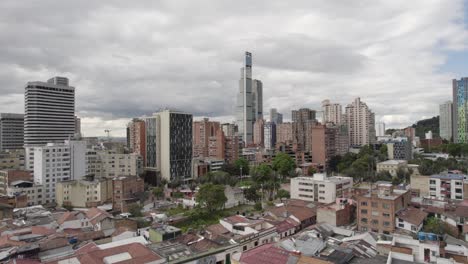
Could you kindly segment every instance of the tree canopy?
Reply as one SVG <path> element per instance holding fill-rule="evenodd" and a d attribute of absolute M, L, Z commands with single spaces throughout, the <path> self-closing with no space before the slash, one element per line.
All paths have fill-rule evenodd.
<path fill-rule="evenodd" d="M 294 170 L 296 166 L 294 161 L 288 154 L 281 152 L 279 152 L 274 158 L 272 162 L 272 166 L 274 170 L 278 172 L 283 177 L 291 174 Z"/>
<path fill-rule="evenodd" d="M 225 189 L 224 185 L 217 185 L 210 183 L 202 184 L 196 196 L 196 202 L 202 207 L 206 208 L 207 211 L 210 212 L 216 211 L 223 208 L 225 203 L 227 202 L 227 197 L 225 196 L 224 189 Z"/>

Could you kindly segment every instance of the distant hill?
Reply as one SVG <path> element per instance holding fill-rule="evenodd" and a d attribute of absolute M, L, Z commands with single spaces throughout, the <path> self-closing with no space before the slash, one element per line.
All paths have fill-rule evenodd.
<path fill-rule="evenodd" d="M 422 139 L 426 138 L 425 137 L 425 133 L 431 130 L 434 138 L 439 137 L 440 132 L 439 131 L 439 116 L 437 116 L 427 119 L 420 120 L 411 126 L 416 129 L 416 136 L 420 137 Z"/>

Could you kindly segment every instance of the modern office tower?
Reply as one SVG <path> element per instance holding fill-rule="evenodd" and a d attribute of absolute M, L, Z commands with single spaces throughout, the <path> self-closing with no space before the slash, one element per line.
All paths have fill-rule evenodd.
<path fill-rule="evenodd" d="M 22 149 L 24 145 L 24 114 L 2 113 L 0 115 L 0 151 L 13 150 L 18 149 Z"/>
<path fill-rule="evenodd" d="M 327 100 L 322 101 L 323 121 L 323 123 L 328 123 L 341 124 L 343 120 L 342 113 L 342 106 L 339 104 L 335 103 L 333 104 L 329 102 L 331 101 L 327 99 Z"/>
<path fill-rule="evenodd" d="M 260 81 L 252 79 L 252 54 L 249 52 L 245 52 L 245 66 L 241 68 L 241 77 L 239 81 L 239 92 L 237 96 L 236 118 L 236 122 L 238 126 L 238 133 L 245 145 L 249 145 L 253 143 L 253 126 L 256 120 L 263 118 L 263 89 L 262 84 Z"/>
<path fill-rule="evenodd" d="M 268 122 L 264 124 L 264 145 L 265 149 L 274 149 L 276 144 L 276 124 L 273 122 Z"/>
<path fill-rule="evenodd" d="M 127 126 L 128 130 L 128 135 L 127 133 L 128 139 L 127 138 L 129 150 L 139 155 L 140 155 L 145 165 L 146 155 L 146 130 L 145 121 L 140 119 L 136 118 L 129 122 Z"/>
<path fill-rule="evenodd" d="M 388 157 L 391 160 L 411 160 L 413 157 L 412 147 L 412 143 L 410 139 L 406 137 L 396 137 L 398 138 L 394 138 L 384 143 L 387 145 Z"/>
<path fill-rule="evenodd" d="M 278 124 L 276 127 L 276 134 L 277 138 L 276 142 L 279 143 L 283 143 L 292 142 L 293 140 L 293 128 L 292 123 L 288 122 L 286 123 Z"/>
<path fill-rule="evenodd" d="M 309 142 L 311 138 L 310 135 L 310 127 L 314 126 L 317 122 L 316 117 L 316 111 L 306 108 L 301 109 L 292 111 L 292 121 L 293 143 L 296 144 L 299 151 L 308 151 L 310 146 Z"/>
<path fill-rule="evenodd" d="M 146 167 L 159 171 L 162 178 L 168 181 L 175 181 L 186 182 L 192 179 L 192 154 L 193 148 L 192 139 L 193 135 L 192 133 L 193 127 L 191 114 L 170 110 L 163 110 L 146 119 L 146 142 L 147 158 Z"/>
<path fill-rule="evenodd" d="M 198 158 L 219 157 L 217 158 L 223 159 L 224 137 L 223 131 L 220 123 L 215 121 L 210 121 L 207 117 L 202 120 L 193 122 L 193 157 Z"/>
<path fill-rule="evenodd" d="M 258 119 L 260 120 L 256 120 L 254 124 L 254 140 L 253 144 L 256 146 L 264 146 L 264 125 L 265 123 L 263 119 Z"/>
<path fill-rule="evenodd" d="M 270 122 L 272 122 L 276 124 L 277 125 L 283 123 L 283 115 L 280 113 L 278 113 L 276 108 L 271 108 L 270 111 Z"/>
<path fill-rule="evenodd" d="M 439 106 L 439 119 L 440 137 L 443 139 L 449 140 L 449 142 L 452 138 L 452 119 L 453 105 L 451 101 L 447 101 Z"/>
<path fill-rule="evenodd" d="M 375 115 L 368 107 L 364 102 L 361 102 L 360 98 L 356 98 L 353 103 L 348 105 L 346 108 L 346 122 L 348 129 L 350 146 L 362 146 L 375 143 Z"/>
<path fill-rule="evenodd" d="M 79 117 L 75 116 L 74 119 L 75 117 L 75 134 L 77 134 L 81 135 L 81 119 Z"/>
<path fill-rule="evenodd" d="M 452 127 L 453 141 L 456 143 L 468 143 L 468 77 L 464 77 L 459 80 L 454 79 L 452 82 L 453 84 L 453 106 L 452 123 Z"/>
<path fill-rule="evenodd" d="M 54 202 L 55 200 L 55 186 L 57 182 L 67 180 L 78 180 L 83 178 L 86 174 L 86 142 L 84 141 L 67 140 L 63 143 L 49 143 L 43 146 L 34 147 L 34 184 L 44 186 L 45 203 Z"/>
<path fill-rule="evenodd" d="M 67 78 L 61 77 L 54 77 L 45 82 L 28 82 L 25 89 L 25 104 L 24 127 L 24 142 L 25 146 L 32 146 L 43 145 L 54 142 L 62 142 L 73 136 L 75 132 L 75 88 L 70 86 Z"/>
<path fill-rule="evenodd" d="M 376 132 L 376 136 L 379 137 L 385 136 L 385 130 L 386 132 L 385 123 L 381 122 L 377 122 L 379 123 L 376 123 L 375 128 Z"/>

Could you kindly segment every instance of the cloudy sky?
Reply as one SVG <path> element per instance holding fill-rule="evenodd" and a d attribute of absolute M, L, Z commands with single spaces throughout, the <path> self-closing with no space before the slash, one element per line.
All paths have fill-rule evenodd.
<path fill-rule="evenodd" d="M 264 111 L 275 106 L 289 118 L 291 109 L 302 107 L 319 109 L 321 100 L 326 99 L 346 105 L 359 95 L 377 115 L 377 121 L 384 121 L 388 127 L 400 127 L 408 125 L 419 119 L 438 115 L 438 104 L 451 98 L 451 79 L 468 75 L 468 3 L 460 0 L 356 0 L 352 1 L 308 0 L 301 1 L 161 0 L 134 1 L 122 0 L 104 1 L 88 0 L 72 1 L 52 0 L 0 0 L 0 112 L 24 112 L 24 86 L 27 81 L 44 80 L 56 75 L 66 76 L 76 88 L 77 115 L 81 117 L 83 131 L 86 136 L 104 135 L 104 129 L 112 129 L 112 136 L 123 136 L 128 118 L 150 114 L 163 107 L 178 108 L 192 113 L 197 117 L 207 116 L 226 121 L 232 121 L 240 71 L 244 50 L 252 51 L 254 64 L 253 75 L 264 82 Z"/>

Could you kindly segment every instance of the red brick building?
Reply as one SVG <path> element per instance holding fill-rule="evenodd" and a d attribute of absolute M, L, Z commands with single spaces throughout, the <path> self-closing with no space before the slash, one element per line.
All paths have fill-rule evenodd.
<path fill-rule="evenodd" d="M 143 164 L 146 164 L 146 126 L 144 120 L 134 119 L 128 124 L 128 128 L 129 136 L 128 134 L 129 147 L 132 152 L 139 154 L 142 158 L 143 160 Z"/>
<path fill-rule="evenodd" d="M 113 189 L 112 197 L 113 209 L 114 211 L 127 212 L 127 208 L 129 204 L 136 202 L 138 199 L 137 195 L 144 192 L 144 182 L 141 178 L 134 176 L 124 176 L 120 177 L 116 177 L 112 179 L 112 185 Z"/>

